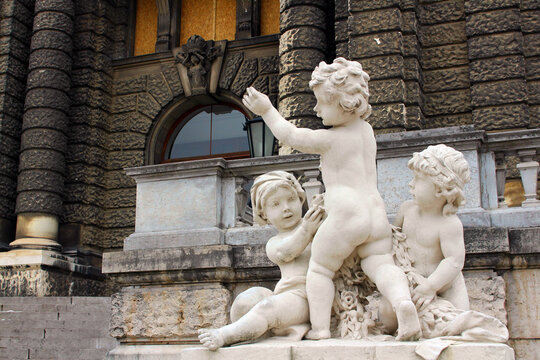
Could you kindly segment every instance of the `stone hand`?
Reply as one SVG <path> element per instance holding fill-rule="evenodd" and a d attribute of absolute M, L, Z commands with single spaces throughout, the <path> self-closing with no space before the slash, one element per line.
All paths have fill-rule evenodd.
<path fill-rule="evenodd" d="M 427 280 L 423 282 L 414 289 L 412 299 L 415 303 L 418 310 L 421 311 L 426 307 L 432 302 L 436 295 L 436 290 L 432 288 L 432 287 Z"/>
<path fill-rule="evenodd" d="M 273 107 L 267 95 L 261 93 L 254 88 L 251 87 L 246 90 L 246 93 L 243 98 L 243 103 L 249 110 L 258 115 L 262 115 Z"/>
<path fill-rule="evenodd" d="M 319 206 L 312 206 L 306 213 L 302 221 L 302 226 L 307 233 L 314 235 L 318 229 L 322 222 L 324 213 L 324 209 Z"/>

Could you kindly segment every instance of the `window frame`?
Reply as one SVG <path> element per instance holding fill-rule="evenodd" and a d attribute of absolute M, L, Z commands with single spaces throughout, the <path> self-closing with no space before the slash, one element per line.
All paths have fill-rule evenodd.
<path fill-rule="evenodd" d="M 235 104 L 227 102 L 217 102 L 212 104 L 200 104 L 193 107 L 182 113 L 169 129 L 163 143 L 160 158 L 160 163 L 182 162 L 186 161 L 219 158 L 223 158 L 229 160 L 248 158 L 251 157 L 249 149 L 246 151 L 229 153 L 215 154 L 211 154 L 192 157 L 178 158 L 166 159 L 167 152 L 171 150 L 172 144 L 169 143 L 173 140 L 179 135 L 183 128 L 191 119 L 185 120 L 195 112 L 203 108 L 211 106 L 227 106 L 242 113 L 247 120 L 249 117 L 244 110 L 244 109 Z M 184 123 L 178 132 L 175 134 L 173 139 L 171 139 L 176 130 L 182 123 L 183 121 Z M 212 141 L 212 131 L 210 131 L 210 144 Z"/>

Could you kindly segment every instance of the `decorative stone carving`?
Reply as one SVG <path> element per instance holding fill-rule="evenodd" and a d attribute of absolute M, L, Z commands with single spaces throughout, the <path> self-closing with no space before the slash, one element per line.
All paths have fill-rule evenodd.
<path fill-rule="evenodd" d="M 226 45 L 226 41 L 219 41 L 215 42 L 212 40 L 205 41 L 200 35 L 193 35 L 188 39 L 187 43 L 179 48 L 174 49 L 173 53 L 180 77 L 186 96 L 189 96 L 216 92 L 224 54 Z"/>
<path fill-rule="evenodd" d="M 259 287 L 252 288 L 240 294 L 235 300 L 231 309 L 232 324 L 216 329 L 200 329 L 199 338 L 202 344 L 212 350 L 230 344 L 257 339 L 269 331 L 274 335 L 285 336 L 296 341 L 301 340 L 309 328 L 308 322 L 309 318 L 305 282 L 311 251 L 311 242 L 323 219 L 324 212 L 321 196 L 314 203 L 302 219 L 302 205 L 305 201 L 305 192 L 293 175 L 282 171 L 273 171 L 258 177 L 255 181 L 251 190 L 251 198 L 254 217 L 259 226 L 269 223 L 277 227 L 278 233 L 267 242 L 266 249 L 269 259 L 280 267 L 282 277 L 273 291 Z"/>

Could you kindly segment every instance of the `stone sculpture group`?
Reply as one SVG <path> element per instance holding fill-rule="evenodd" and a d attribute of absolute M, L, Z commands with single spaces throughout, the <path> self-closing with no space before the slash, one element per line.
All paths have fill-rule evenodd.
<path fill-rule="evenodd" d="M 201 329 L 198 336 L 202 344 L 212 350 L 231 344 L 259 339 L 262 335 L 285 336 L 292 340 L 310 339 L 316 340 L 334 337 L 360 339 L 383 334 L 396 335 L 396 340 L 406 341 L 439 338 L 437 345 L 417 350 L 425 358 L 432 357 L 429 352 L 438 353 L 454 340 L 506 342 L 508 335 L 506 327 L 497 319 L 469 309 L 469 301 L 462 272 L 465 256 L 463 227 L 456 213 L 465 200 L 463 190 L 470 177 L 469 166 L 461 153 L 445 145 L 431 146 L 419 153 L 415 153 L 408 164 L 414 175 L 409 185 L 413 199 L 402 204 L 393 226 L 388 222 L 384 203 L 377 189 L 376 156 L 376 142 L 372 128 L 366 120 L 370 115 L 368 76 L 359 63 L 338 58 L 331 64 L 322 63 L 314 70 L 310 84 L 318 102 L 314 109 L 328 128 L 316 130 L 298 128 L 283 118 L 265 95 L 252 88 L 247 89 L 243 102 L 248 109 L 261 116 L 277 138 L 283 143 L 303 152 L 320 154 L 320 166 L 326 192 L 315 199 L 303 218 L 302 207 L 306 195 L 294 175 L 281 171 L 273 171 L 257 178 L 251 190 L 252 209 L 257 224 L 273 224 L 279 232 L 265 245 L 268 258 L 280 267 L 282 277 L 273 292 L 265 288 L 252 288 L 236 297 L 231 309 L 231 324 L 218 329 Z"/>

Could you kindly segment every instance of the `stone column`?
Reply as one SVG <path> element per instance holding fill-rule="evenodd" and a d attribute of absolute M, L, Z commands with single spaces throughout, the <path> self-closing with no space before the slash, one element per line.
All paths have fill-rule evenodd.
<path fill-rule="evenodd" d="M 322 128 L 322 123 L 313 110 L 316 103 L 315 97 L 308 84 L 311 77 L 311 73 L 320 61 L 326 60 L 325 54 L 327 42 L 325 31 L 327 27 L 325 10 L 328 4 L 323 0 L 280 0 L 280 30 L 281 34 L 279 48 L 280 63 L 279 100 L 279 111 L 285 118 L 298 126 L 313 128 Z M 282 147 L 279 154 L 286 154 L 291 152 L 290 148 Z"/>
<path fill-rule="evenodd" d="M 25 100 L 25 111 L 23 119 L 16 207 L 17 218 L 16 239 L 9 245 L 13 248 L 48 249 L 59 250 L 60 246 L 57 242 L 58 224 L 62 209 L 62 196 L 64 188 L 65 153 L 68 121 L 70 78 L 72 62 L 72 40 L 74 9 L 73 0 L 59 0 L 55 1 L 37 0 L 35 4 L 33 31 L 29 61 L 29 72 L 27 80 L 27 94 Z"/>

